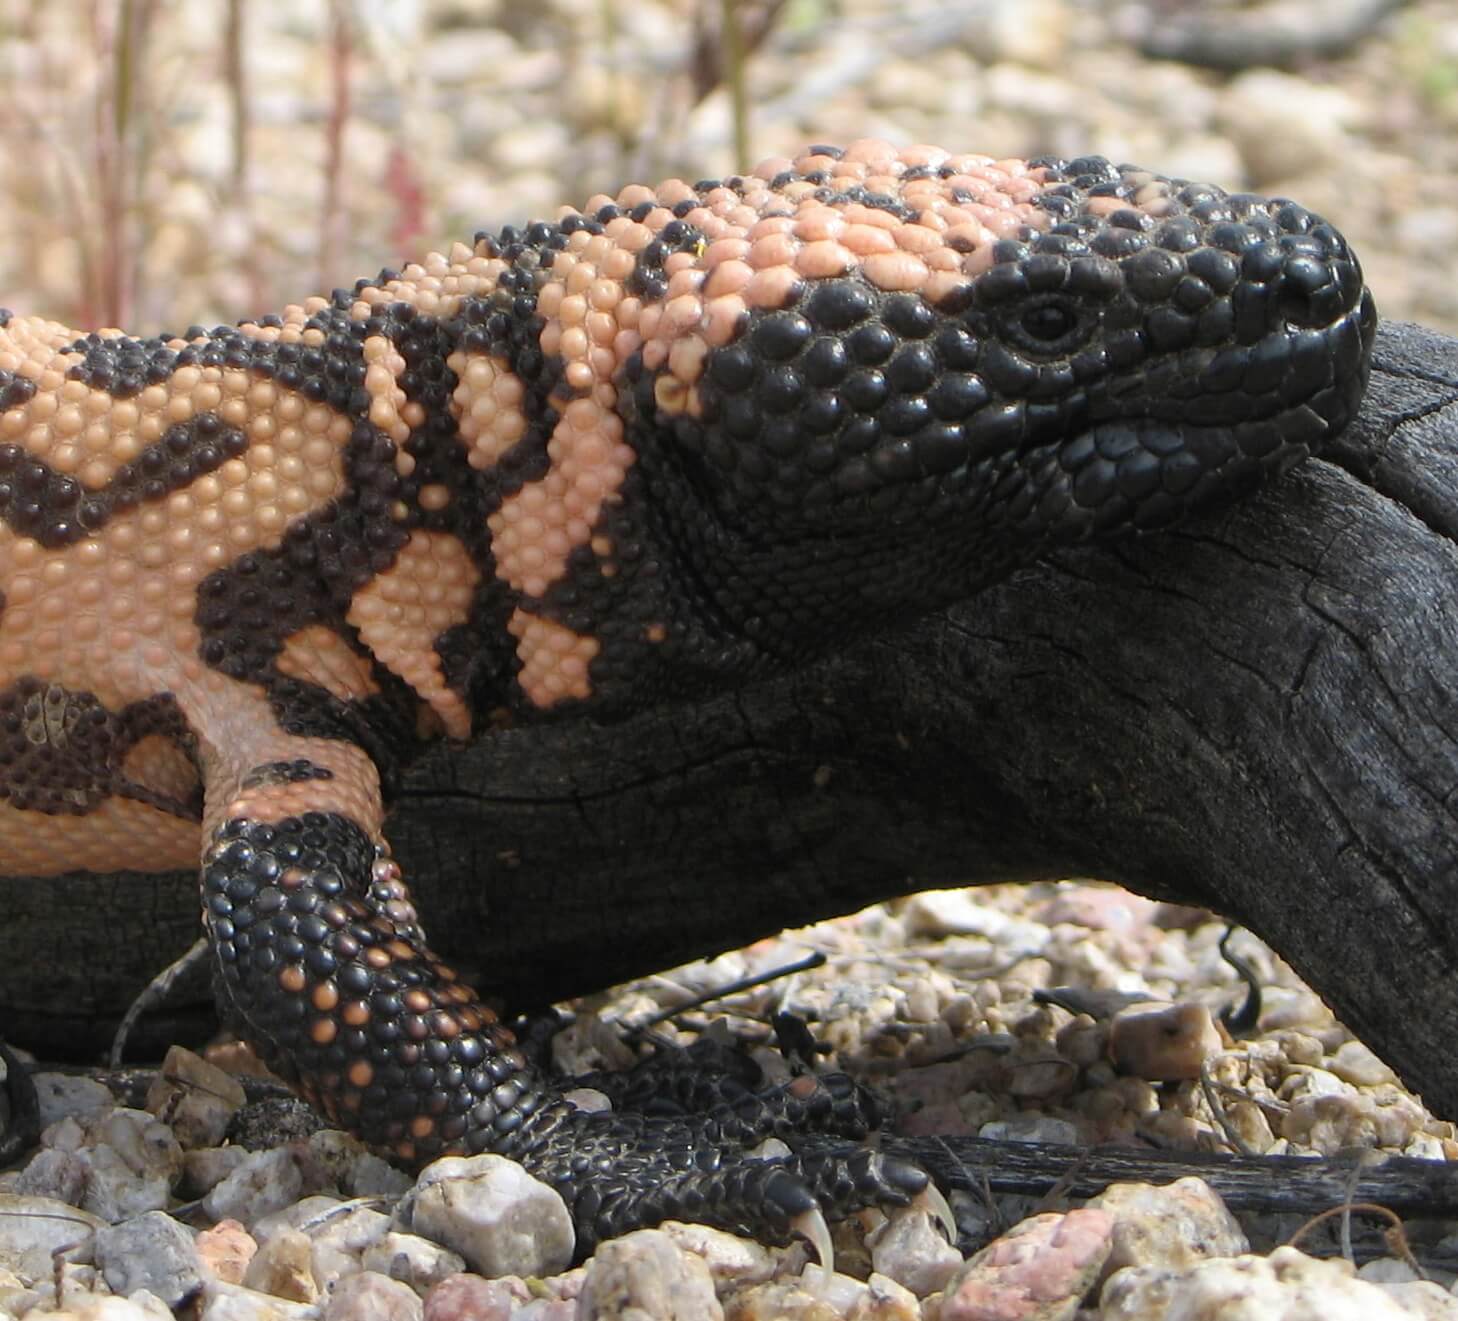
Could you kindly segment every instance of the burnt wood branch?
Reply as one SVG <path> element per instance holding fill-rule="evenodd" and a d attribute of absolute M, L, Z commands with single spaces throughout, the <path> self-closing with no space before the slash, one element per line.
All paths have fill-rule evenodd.
<path fill-rule="evenodd" d="M 1186 1177 L 1202 1178 L 1232 1210 L 1243 1214 L 1312 1215 L 1328 1208 L 1360 1203 L 1380 1205 L 1403 1217 L 1448 1219 L 1458 1213 L 1458 1172 L 1447 1162 L 1404 1157 L 1368 1159 L 1373 1153 L 1360 1152 L 1341 1157 L 1243 1156 L 1220 1153 L 1170 1152 L 1119 1147 L 1084 1148 L 1054 1143 L 993 1141 L 966 1137 L 943 1140 L 932 1138 L 887 1139 L 884 1149 L 922 1164 L 941 1187 L 974 1193 L 1081 1199 L 1096 1196 L 1111 1184 L 1134 1181 L 1162 1184 Z"/>
<path fill-rule="evenodd" d="M 1233 511 L 1151 539 L 1058 555 L 951 611 L 806 670 L 699 705 L 660 709 L 618 726 L 513 730 L 419 766 L 404 787 L 390 831 L 435 945 L 516 1006 L 540 1004 L 920 887 L 1079 875 L 1113 879 L 1147 895 L 1214 908 L 1267 938 L 1436 1112 L 1458 1116 L 1458 850 L 1451 803 L 1458 780 L 1458 343 L 1414 326 L 1383 327 L 1372 386 L 1358 423 L 1328 452 Z M 113 1011 L 196 936 L 196 878 L 178 875 L 0 881 L 0 1010 L 12 1039 L 48 1044 Z"/>

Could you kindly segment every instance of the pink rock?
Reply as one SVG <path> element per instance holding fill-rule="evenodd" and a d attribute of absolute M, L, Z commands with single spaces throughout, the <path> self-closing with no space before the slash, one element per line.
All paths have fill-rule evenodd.
<path fill-rule="evenodd" d="M 1050 900 L 1041 914 L 1041 920 L 1048 925 L 1066 923 L 1096 930 L 1124 932 L 1152 923 L 1158 906 L 1146 898 L 1112 887 L 1090 885 L 1065 889 Z"/>
<path fill-rule="evenodd" d="M 194 1244 L 205 1269 L 216 1278 L 227 1283 L 240 1284 L 249 1263 L 258 1249 L 258 1244 L 237 1220 L 226 1219 L 198 1234 Z"/>
<path fill-rule="evenodd" d="M 420 1298 L 406 1285 L 374 1272 L 366 1271 L 340 1279 L 322 1310 L 322 1321 L 423 1321 L 423 1308 Z"/>
<path fill-rule="evenodd" d="M 942 1294 L 940 1321 L 1062 1321 L 1073 1316 L 1081 1299 L 1096 1279 L 1112 1245 L 1113 1219 L 1106 1212 L 1085 1208 L 1062 1214 L 1043 1214 L 1024 1221 L 975 1255 Z"/>
<path fill-rule="evenodd" d="M 429 1290 L 424 1301 L 424 1321 L 510 1321 L 513 1309 L 531 1300 L 531 1294 L 522 1280 L 514 1276 L 488 1280 L 476 1274 L 461 1273 L 446 1278 Z"/>

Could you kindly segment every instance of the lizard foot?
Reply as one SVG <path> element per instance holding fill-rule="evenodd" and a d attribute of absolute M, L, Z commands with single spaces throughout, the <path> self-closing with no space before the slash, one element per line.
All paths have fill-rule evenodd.
<path fill-rule="evenodd" d="M 918 1167 L 866 1147 L 820 1145 L 813 1151 L 763 1157 L 728 1135 L 738 1127 L 732 1117 L 712 1114 L 692 1119 L 660 1119 L 632 1113 L 543 1113 L 539 1139 L 517 1157 L 533 1174 L 554 1186 L 568 1203 L 576 1227 L 578 1256 L 590 1254 L 598 1243 L 638 1227 L 673 1218 L 701 1223 L 783 1244 L 799 1236 L 810 1240 L 825 1268 L 833 1266 L 826 1221 L 840 1219 L 866 1207 L 901 1207 L 927 1194 L 929 1179 Z"/>

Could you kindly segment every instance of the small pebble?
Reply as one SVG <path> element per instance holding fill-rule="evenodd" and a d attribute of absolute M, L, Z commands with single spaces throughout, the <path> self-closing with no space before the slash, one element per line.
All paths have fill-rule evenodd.
<path fill-rule="evenodd" d="M 85 1125 L 115 1108 L 115 1101 L 109 1089 L 99 1082 L 77 1075 L 43 1072 L 32 1075 L 39 1104 L 39 1120 L 43 1130 L 67 1117 Z"/>
<path fill-rule="evenodd" d="M 247 1266 L 241 1282 L 247 1288 L 298 1303 L 314 1303 L 321 1291 L 313 1273 L 313 1247 L 310 1236 L 294 1228 L 280 1228 L 260 1245 Z"/>
<path fill-rule="evenodd" d="M 578 1303 L 577 1315 L 583 1321 L 608 1321 L 612 1319 L 652 1318 L 656 1321 L 718 1321 L 723 1315 L 708 1267 L 701 1258 L 680 1248 L 671 1237 L 656 1228 L 634 1231 L 600 1246 L 589 1264 Z"/>
<path fill-rule="evenodd" d="M 108 1285 L 115 1292 L 124 1296 L 145 1289 L 174 1310 L 182 1307 L 202 1289 L 204 1272 L 192 1234 L 183 1225 L 162 1211 L 152 1211 L 98 1230 L 94 1242 L 94 1255 Z"/>
<path fill-rule="evenodd" d="M 531 1301 L 533 1295 L 519 1276 L 510 1276 L 489 1280 L 474 1274 L 458 1274 L 446 1278 L 430 1289 L 424 1300 L 423 1321 L 509 1321 L 517 1307 Z"/>
<path fill-rule="evenodd" d="M 248 1265 L 259 1248 L 257 1243 L 237 1221 L 229 1219 L 199 1233 L 196 1244 L 199 1257 L 205 1271 L 215 1279 L 231 1284 L 241 1284 Z"/>
<path fill-rule="evenodd" d="M 247 1100 L 242 1087 L 235 1078 L 185 1048 L 175 1045 L 169 1049 L 162 1066 L 147 1093 L 146 1109 L 169 1123 L 180 1145 L 185 1149 L 216 1146 L 221 1143 L 230 1121 Z"/>
<path fill-rule="evenodd" d="M 1133 1005 L 1114 1015 L 1109 1031 L 1109 1053 L 1119 1072 L 1157 1082 L 1198 1079 L 1205 1061 L 1223 1049 L 1224 1043 L 1207 1007 L 1199 1004 L 1187 1003 L 1170 1005 Z"/>
<path fill-rule="evenodd" d="M 203 1197 L 202 1210 L 213 1221 L 232 1218 L 249 1225 L 262 1216 L 290 1205 L 299 1197 L 304 1183 L 298 1165 L 290 1151 L 281 1148 L 253 1152 Z"/>
<path fill-rule="evenodd" d="M 940 1294 L 940 1321 L 1040 1321 L 1070 1315 L 1093 1285 L 1111 1249 L 1114 1220 L 1104 1211 L 1085 1207 L 1064 1214 L 1048 1213 L 1025 1220 L 972 1257 Z"/>
<path fill-rule="evenodd" d="M 406 1285 L 372 1271 L 364 1271 L 340 1280 L 322 1309 L 322 1321 L 423 1321 L 423 1303 L 413 1290 Z"/>
<path fill-rule="evenodd" d="M 1157 1266 L 1133 1266 L 1111 1275 L 1100 1297 L 1100 1321 L 1172 1321 L 1175 1316 L 1194 1318 L 1270 1318 L 1274 1321 L 1320 1321 L 1339 1318 L 1354 1321 L 1411 1321 L 1412 1316 L 1381 1287 L 1355 1278 L 1353 1266 L 1339 1258 L 1317 1260 L 1283 1245 L 1264 1258 L 1246 1255 L 1201 1261 L 1180 1269 Z"/>
<path fill-rule="evenodd" d="M 565 1269 L 572 1259 L 575 1235 L 565 1204 L 555 1191 L 526 1173 L 520 1165 L 493 1154 L 466 1158 L 448 1157 L 427 1165 L 416 1185 L 411 1212 L 412 1229 L 459 1253 L 471 1268 L 484 1275 L 551 1275 Z"/>
<path fill-rule="evenodd" d="M 88 1212 L 55 1200 L 40 1197 L 0 1194 L 0 1267 L 13 1272 L 26 1285 L 49 1279 L 53 1269 L 53 1254 L 60 1249 L 74 1247 L 65 1257 L 71 1262 L 88 1263 L 93 1259 L 94 1233 L 108 1223 Z"/>
<path fill-rule="evenodd" d="M 1394 1084 L 1398 1081 L 1392 1070 L 1371 1050 L 1360 1041 L 1350 1040 L 1342 1043 L 1328 1063 L 1331 1072 L 1345 1081 L 1359 1087 L 1383 1084 Z"/>
<path fill-rule="evenodd" d="M 1243 1231 L 1220 1197 L 1201 1179 L 1187 1176 L 1165 1186 L 1134 1182 L 1116 1183 L 1087 1204 L 1108 1214 L 1112 1222 L 1112 1238 L 1105 1276 L 1127 1266 L 1164 1266 L 1179 1269 L 1206 1258 L 1235 1256 L 1249 1251 L 1249 1244 Z"/>
<path fill-rule="evenodd" d="M 914 1206 L 893 1211 L 885 1223 L 868 1237 L 872 1263 L 876 1272 L 896 1282 L 919 1297 L 939 1292 L 962 1265 L 964 1259 L 924 1208 Z"/>
<path fill-rule="evenodd" d="M 408 1285 L 423 1297 L 438 1282 L 464 1271 L 465 1263 L 459 1254 L 416 1234 L 388 1232 L 365 1248 L 361 1261 L 362 1267 Z"/>

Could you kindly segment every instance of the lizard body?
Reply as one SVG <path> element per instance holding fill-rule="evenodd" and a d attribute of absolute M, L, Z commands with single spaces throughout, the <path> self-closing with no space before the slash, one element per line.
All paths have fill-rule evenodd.
<path fill-rule="evenodd" d="M 1316 450 L 1353 416 L 1365 382 L 1375 317 L 1357 262 L 1333 227 L 1292 203 L 1224 192 L 1092 158 L 1022 162 L 860 141 L 721 181 L 631 187 L 520 231 L 513 228 L 240 326 L 140 339 L 7 314 L 0 328 L 0 874 L 201 868 L 203 908 L 222 1010 L 327 1115 L 405 1162 L 482 1149 L 517 1156 L 569 1195 L 584 1247 L 595 1235 L 676 1214 L 736 1226 L 908 1196 L 923 1176 L 877 1155 L 742 1162 L 759 1137 L 806 1123 L 853 1134 L 869 1121 L 859 1099 L 826 1087 L 734 1104 L 691 1122 L 575 1113 L 527 1063 L 508 1032 L 429 948 L 384 830 L 390 785 L 422 745 L 544 719 L 617 719 L 655 702 L 721 690 L 965 597 L 1051 546 L 1160 527 L 1243 492 Z"/>

